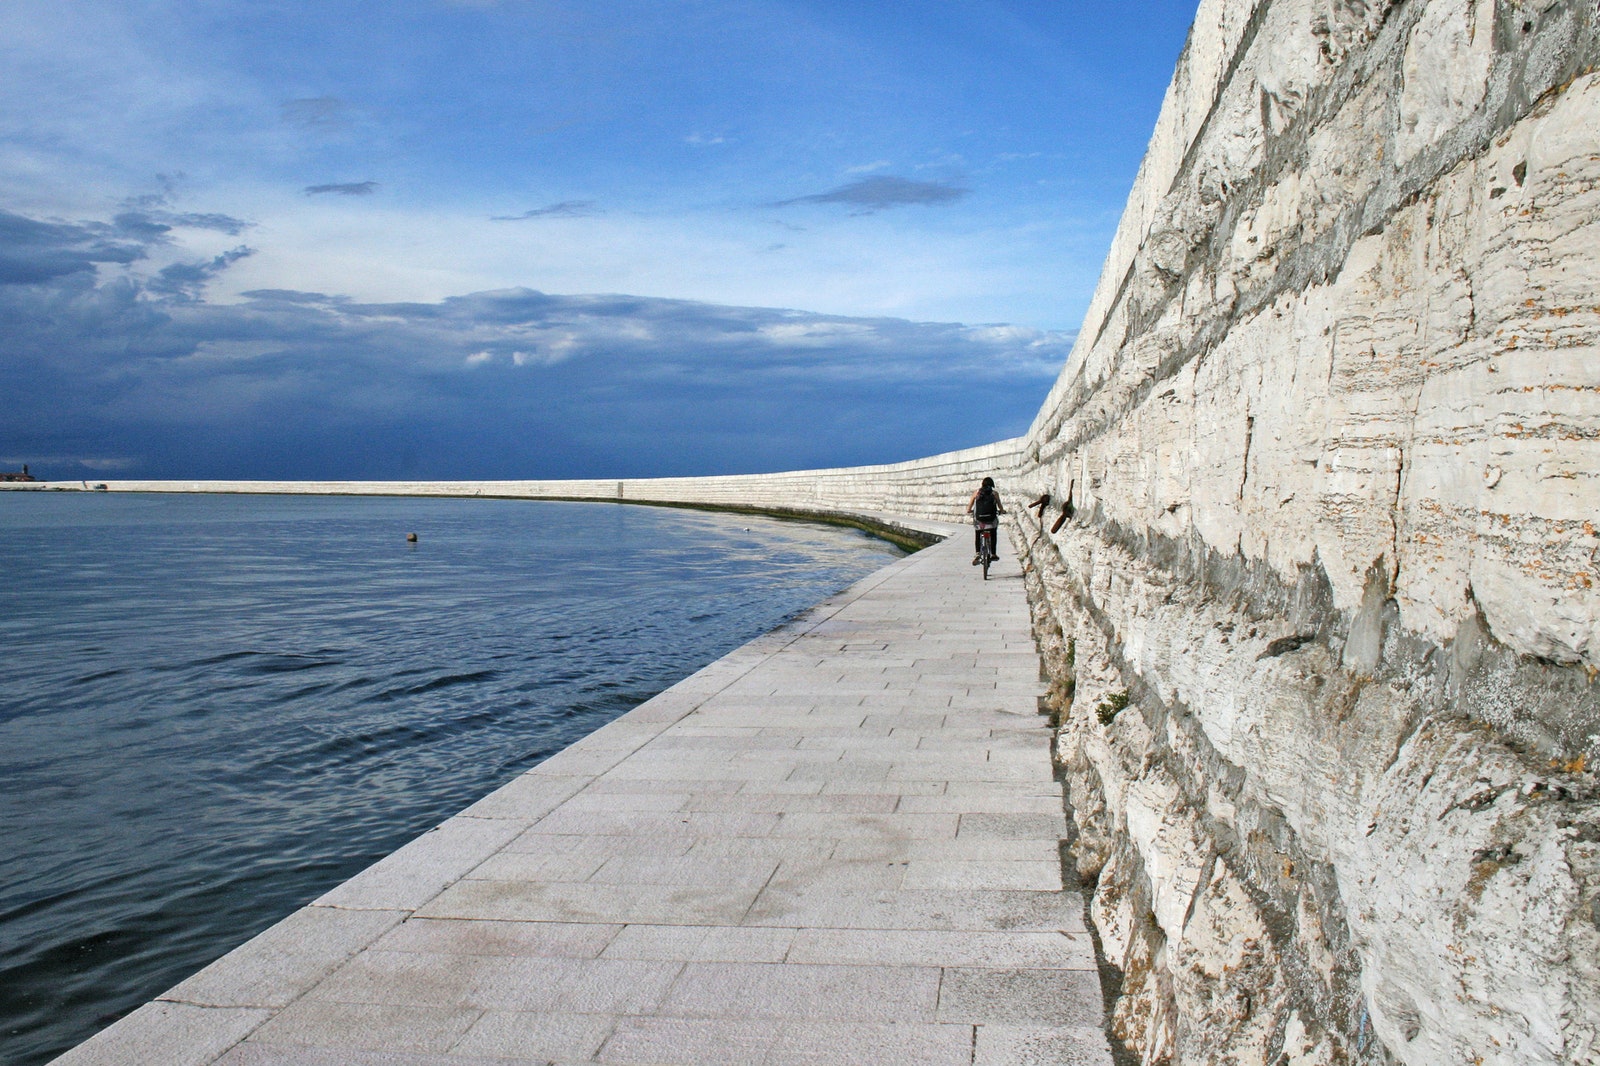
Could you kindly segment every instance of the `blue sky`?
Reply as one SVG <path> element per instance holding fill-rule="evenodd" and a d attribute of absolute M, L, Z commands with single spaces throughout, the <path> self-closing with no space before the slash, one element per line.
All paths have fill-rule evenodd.
<path fill-rule="evenodd" d="M 0 460 L 55 476 L 554 477 L 704 473 L 891 461 L 984 442 L 1024 430 L 1068 353 L 1193 14 L 1193 0 L 992 2 L 394 0 L 390 3 L 114 0 L 7 0 L 0 13 Z"/>

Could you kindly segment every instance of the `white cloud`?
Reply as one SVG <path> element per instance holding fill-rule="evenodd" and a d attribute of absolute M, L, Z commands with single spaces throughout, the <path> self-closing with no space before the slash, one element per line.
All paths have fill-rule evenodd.
<path fill-rule="evenodd" d="M 759 211 L 688 211 L 676 214 L 549 217 L 530 227 L 492 222 L 486 210 L 402 206 L 376 198 L 305 198 L 295 190 L 239 189 L 219 196 L 214 209 L 242 213 L 249 207 L 258 223 L 248 234 L 256 255 L 238 264 L 210 290 L 215 300 L 253 289 L 285 288 L 344 294 L 361 301 L 436 300 L 467 292 L 524 286 L 561 293 L 629 293 L 733 305 L 788 307 L 830 314 L 976 322 L 1008 321 L 1045 328 L 1074 328 L 1084 309 L 1062 299 L 1075 286 L 1089 292 L 1094 275 L 1071 279 L 1039 269 L 1039 258 L 1083 236 L 1073 225 L 1043 221 L 1009 226 L 930 227 L 913 218 L 816 218 L 805 229 L 790 228 L 781 257 L 771 254 L 772 219 Z M 199 251 L 210 251 L 219 243 L 209 234 L 195 234 L 190 243 Z"/>
<path fill-rule="evenodd" d="M 865 323 L 804 321 L 806 322 L 781 323 L 763 327 L 760 333 L 774 342 L 790 346 L 820 346 L 831 345 L 846 340 L 863 340 L 871 338 L 875 332 L 873 327 Z"/>
<path fill-rule="evenodd" d="M 970 327 L 965 332 L 973 339 L 996 344 L 1008 344 L 1031 343 L 1041 335 L 1038 331 L 1025 327 L 1008 325 Z"/>

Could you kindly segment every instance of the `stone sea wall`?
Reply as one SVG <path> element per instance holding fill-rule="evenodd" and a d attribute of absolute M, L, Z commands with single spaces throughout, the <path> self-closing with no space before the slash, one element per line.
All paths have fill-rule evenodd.
<path fill-rule="evenodd" d="M 1021 438 L 897 464 L 759 474 L 670 478 L 474 481 L 314 481 L 116 480 L 100 483 L 45 483 L 13 487 L 23 492 L 65 488 L 85 489 L 104 483 L 109 491 L 203 493 L 380 495 L 566 499 L 669 504 L 923 518 L 947 522 L 961 522 L 972 488 L 984 475 L 1014 482 L 1020 475 L 1025 442 Z"/>
<path fill-rule="evenodd" d="M 1024 513 L 1030 589 L 1054 684 L 1050 700 L 1078 835 L 1073 847 L 1107 960 L 1123 974 L 1114 1027 L 1147 1063 L 1600 1063 L 1600 588 L 1600 27 L 1595 0 L 1207 0 L 1202 4 L 1075 352 L 1029 435 L 1018 492 L 1053 495 L 1041 522 Z M 1051 532 L 1069 495 L 1073 515 Z"/>

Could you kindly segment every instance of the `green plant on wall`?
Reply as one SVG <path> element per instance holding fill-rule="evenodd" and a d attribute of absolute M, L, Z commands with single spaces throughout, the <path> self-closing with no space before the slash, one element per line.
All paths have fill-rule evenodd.
<path fill-rule="evenodd" d="M 1066 647 L 1064 678 L 1061 685 L 1064 706 L 1070 706 L 1075 696 L 1076 682 L 1075 671 L 1076 639 L 1068 639 Z"/>
<path fill-rule="evenodd" d="M 1128 706 L 1130 700 L 1128 691 L 1124 690 L 1120 692 L 1111 693 L 1101 702 L 1096 707 L 1096 717 L 1102 725 L 1110 725 L 1117 715 Z"/>

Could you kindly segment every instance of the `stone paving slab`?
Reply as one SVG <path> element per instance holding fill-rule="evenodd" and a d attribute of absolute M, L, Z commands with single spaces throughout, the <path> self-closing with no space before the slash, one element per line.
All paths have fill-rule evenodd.
<path fill-rule="evenodd" d="M 959 535 L 876 573 L 793 623 L 748 644 L 484 798 L 62 1057 L 59 1064 L 219 1063 L 229 1066 L 480 1066 L 508 1062 L 574 1064 L 981 1064 L 1051 1062 L 1109 1066 L 1098 979 L 1079 894 L 1063 887 L 1058 847 L 1066 829 L 1059 786 L 1051 779 L 1049 732 L 1035 705 L 1041 690 L 1020 576 L 1009 558 L 982 582 Z"/>

